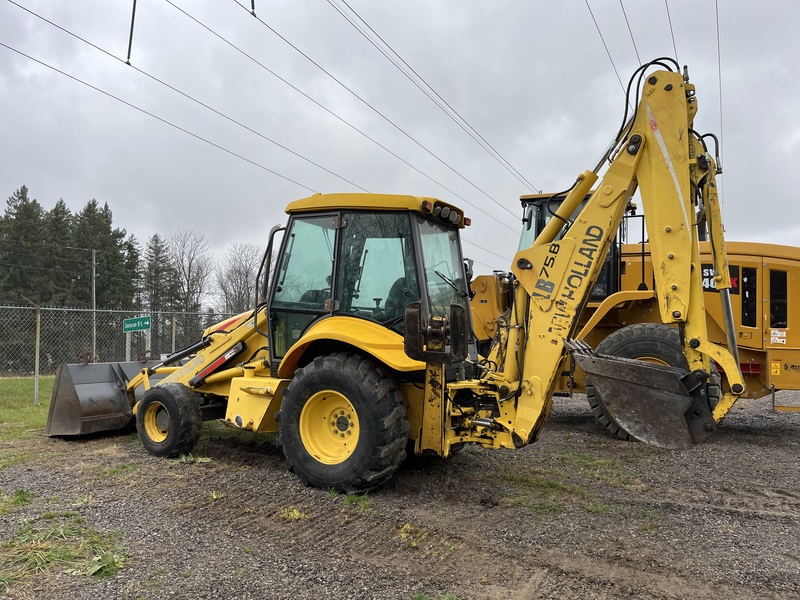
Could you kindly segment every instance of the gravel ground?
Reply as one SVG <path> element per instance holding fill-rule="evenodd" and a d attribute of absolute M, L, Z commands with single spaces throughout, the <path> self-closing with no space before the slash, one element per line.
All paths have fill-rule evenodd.
<path fill-rule="evenodd" d="M 80 514 L 86 525 L 102 532 L 117 532 L 128 558 L 117 574 L 103 580 L 50 569 L 24 584 L 14 584 L 6 594 L 15 598 L 148 598 L 436 599 L 621 598 L 800 598 L 800 560 L 797 549 L 800 528 L 800 413 L 771 413 L 769 399 L 741 400 L 708 442 L 689 451 L 669 451 L 612 439 L 594 422 L 584 398 L 558 399 L 539 442 L 520 451 L 492 451 L 469 447 L 449 460 L 409 459 L 387 486 L 364 497 L 346 496 L 304 487 L 283 466 L 282 455 L 270 438 L 239 434 L 208 423 L 194 455 L 204 462 L 184 463 L 149 457 L 131 432 L 70 441 L 36 436 L 0 446 L 0 488 L 8 497 L 21 489 L 34 494 L 31 502 L 0 515 L 0 542 L 10 540 L 27 519 L 41 520 L 52 514 Z M 782 401 L 800 405 L 800 393 L 783 395 Z"/>

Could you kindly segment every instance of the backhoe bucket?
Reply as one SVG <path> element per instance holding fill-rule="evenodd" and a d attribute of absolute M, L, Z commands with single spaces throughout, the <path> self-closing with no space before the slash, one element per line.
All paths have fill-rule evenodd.
<path fill-rule="evenodd" d="M 596 354 L 586 343 L 572 341 L 566 344 L 578 366 L 590 376 L 592 384 L 602 399 L 609 413 L 628 434 L 640 441 L 659 447 L 670 449 L 687 449 L 703 441 L 716 430 L 717 425 L 712 416 L 707 397 L 707 373 L 701 370 L 690 372 L 677 368 L 653 364 L 642 361 Z"/>
<path fill-rule="evenodd" d="M 125 428 L 131 423 L 133 417 L 126 390 L 127 382 L 145 368 L 156 365 L 156 361 L 142 362 L 63 364 L 59 366 L 51 401 L 45 435 L 52 436 L 82 435 Z"/>

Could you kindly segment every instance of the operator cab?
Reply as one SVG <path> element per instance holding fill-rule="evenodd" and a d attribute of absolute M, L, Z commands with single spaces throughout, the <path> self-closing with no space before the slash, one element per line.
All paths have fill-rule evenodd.
<path fill-rule="evenodd" d="M 522 232 L 520 237 L 519 250 L 531 247 L 537 237 L 552 218 L 566 197 L 562 194 L 535 194 L 521 196 L 520 200 L 523 206 L 523 223 Z M 635 216 L 635 205 L 629 204 L 619 232 L 607 255 L 603 266 L 596 283 L 590 294 L 589 301 L 601 301 L 612 294 L 620 290 L 620 263 L 620 244 L 627 238 L 627 218 Z M 569 219 L 570 224 L 583 209 L 586 203 L 591 198 L 591 191 L 584 199 Z M 561 239 L 568 229 L 567 223 L 555 239 Z"/>
<path fill-rule="evenodd" d="M 378 324 L 402 336 L 404 309 L 410 302 L 421 302 L 423 314 L 448 316 L 452 304 L 470 308 L 458 229 L 466 224 L 463 214 L 456 208 L 436 200 L 408 196 L 336 194 L 316 196 L 290 204 L 287 210 L 290 215 L 272 278 L 269 299 L 269 329 L 271 358 L 275 366 L 311 325 L 319 320 L 336 316 L 346 316 Z"/>

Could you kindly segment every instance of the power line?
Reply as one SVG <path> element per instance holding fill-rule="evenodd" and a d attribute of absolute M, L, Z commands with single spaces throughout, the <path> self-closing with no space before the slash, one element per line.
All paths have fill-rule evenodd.
<path fill-rule="evenodd" d="M 170 5 L 210 33 L 269 73 L 335 118 L 408 166 L 418 173 L 470 206 L 512 231 L 516 231 L 506 224 L 499 221 L 492 215 L 464 198 L 412 164 L 370 136 L 365 132 L 349 122 L 304 92 L 229 40 L 201 21 L 176 5 L 170 0 L 164 0 Z"/>
<path fill-rule="evenodd" d="M 331 0 L 327 0 L 329 4 L 381 53 L 410 81 L 432 101 L 439 108 L 502 166 L 517 179 L 533 191 L 538 191 L 514 166 L 482 136 L 412 67 L 384 40 L 345 0 L 341 1 L 400 62 L 396 60 L 391 56 L 380 46 L 351 18 L 347 15 Z"/>
<path fill-rule="evenodd" d="M 83 80 L 67 73 L 51 65 L 33 57 L 0 41 L 0 46 L 69 78 L 79 83 L 163 123 L 246 162 L 309 191 L 313 193 L 320 193 L 315 190 L 273 170 L 188 130 L 127 101 L 122 99 Z"/>
<path fill-rule="evenodd" d="M 673 27 L 672 24 L 669 7 L 668 0 L 665 0 L 665 4 L 667 15 L 672 41 L 673 47 L 675 54 L 676 62 L 679 62 Z"/>
<path fill-rule="evenodd" d="M 68 274 L 81 275 L 86 275 L 86 273 L 73 271 L 68 271 L 61 269 L 53 269 L 44 267 L 40 267 L 29 265 L 22 265 L 14 263 L 10 263 L 0 262 L 0 266 L 17 267 L 25 270 L 30 269 L 41 270 L 51 272 Z"/>
<path fill-rule="evenodd" d="M 237 5 L 250 14 L 265 27 L 283 41 L 331 79 L 389 124 L 437 161 L 496 204 L 508 212 L 510 211 L 489 194 L 428 148 L 357 93 L 334 75 L 327 70 L 299 48 L 258 16 L 241 4 L 238 0 L 233 0 Z"/>
<path fill-rule="evenodd" d="M 91 42 L 12 0 L 8 0 L 10 3 L 24 10 L 33 16 L 43 21 L 113 59 L 128 65 L 138 72 L 212 112 L 286 151 L 314 166 L 365 192 L 369 191 L 357 184 L 278 142 L 205 103 L 139 68 L 130 64 L 129 60 L 122 60 L 103 48 Z"/>
<path fill-rule="evenodd" d="M 49 255 L 27 253 L 9 250 L 0 250 L 3 255 L 12 255 L 24 256 L 56 261 L 63 261 L 74 262 L 89 265 L 90 261 L 79 259 L 74 259 Z M 12 242 L 5 240 L 0 240 L 11 244 Z"/>
<path fill-rule="evenodd" d="M 483 247 L 462 235 L 461 240 L 472 246 L 475 246 L 477 249 L 493 255 L 507 263 L 509 262 L 508 257 L 500 255 L 498 253 Z M 490 265 L 484 265 L 488 267 Z"/>
<path fill-rule="evenodd" d="M 620 0 L 620 4 L 626 24 L 628 29 L 635 52 L 637 57 L 637 61 L 640 66 L 642 63 L 638 50 L 627 15 L 623 2 L 623 0 Z"/>
<path fill-rule="evenodd" d="M 589 4 L 589 0 L 584 0 L 593 22 L 602 42 L 617 78 L 624 93 L 627 91 L 623 83 L 613 59 L 598 24 L 593 12 Z"/>

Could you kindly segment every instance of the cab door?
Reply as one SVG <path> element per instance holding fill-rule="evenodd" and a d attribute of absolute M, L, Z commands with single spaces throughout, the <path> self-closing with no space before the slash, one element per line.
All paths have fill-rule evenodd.
<path fill-rule="evenodd" d="M 737 345 L 744 348 L 763 349 L 762 323 L 763 303 L 763 287 L 761 258 L 756 256 L 729 256 L 729 262 L 731 266 L 731 300 L 736 327 Z"/>
<path fill-rule="evenodd" d="M 292 217 L 284 237 L 271 290 L 269 317 L 270 352 L 273 368 L 277 366 L 287 350 L 295 344 L 314 321 L 332 312 L 333 308 L 331 285 L 336 251 L 336 232 L 339 219 L 335 213 L 305 217 Z"/>
<path fill-rule="evenodd" d="M 776 389 L 800 389 L 800 309 L 797 297 L 800 293 L 800 278 L 796 264 L 786 260 L 770 258 L 769 268 L 765 268 L 765 293 L 764 304 L 767 311 L 764 317 L 764 339 L 768 357 L 769 371 L 769 384 L 774 385 Z"/>

